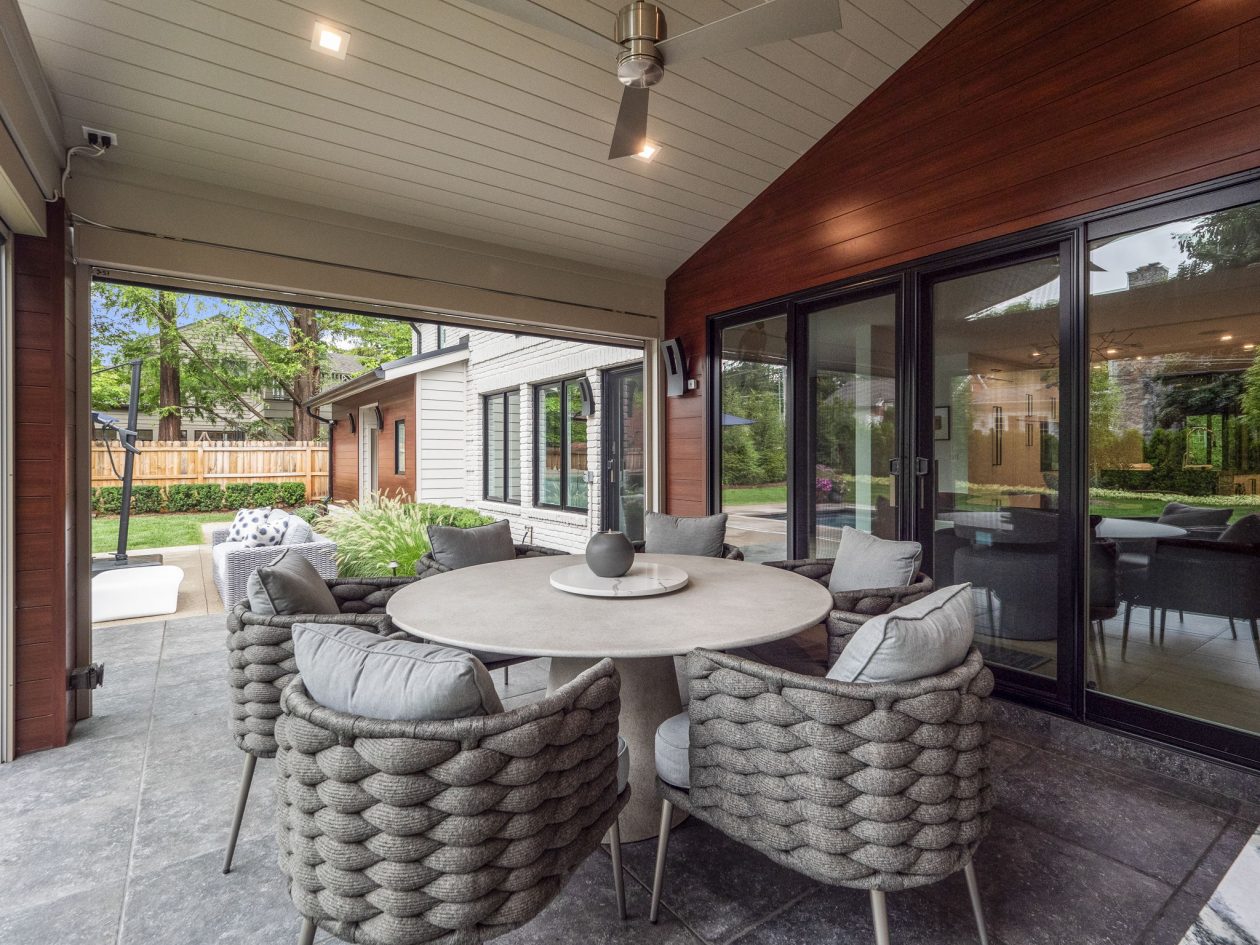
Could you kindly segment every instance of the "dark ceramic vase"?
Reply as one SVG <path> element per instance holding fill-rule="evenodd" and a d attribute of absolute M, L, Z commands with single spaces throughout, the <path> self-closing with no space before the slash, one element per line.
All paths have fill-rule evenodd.
<path fill-rule="evenodd" d="M 628 537 L 619 531 L 603 531 L 593 535 L 586 546 L 585 555 L 586 564 L 594 574 L 601 577 L 614 578 L 624 576 L 633 566 L 635 551 Z"/>

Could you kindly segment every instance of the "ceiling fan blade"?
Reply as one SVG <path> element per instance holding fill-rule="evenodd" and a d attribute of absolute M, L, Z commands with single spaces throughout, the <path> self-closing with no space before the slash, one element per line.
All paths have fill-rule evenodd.
<path fill-rule="evenodd" d="M 626 86 L 624 90 L 613 135 L 609 156 L 610 160 L 637 154 L 642 151 L 647 139 L 647 127 L 649 92 L 648 88 L 635 88 Z"/>
<path fill-rule="evenodd" d="M 769 0 L 767 2 L 659 42 L 657 46 L 667 66 L 683 61 L 714 56 L 729 51 L 754 47 L 777 41 L 837 30 L 841 27 L 839 0 Z"/>
<path fill-rule="evenodd" d="M 586 27 L 575 21 L 537 5 L 529 0 L 468 0 L 473 4 L 522 22 L 587 44 L 606 54 L 615 55 L 621 50 L 621 46 L 607 36 Z"/>

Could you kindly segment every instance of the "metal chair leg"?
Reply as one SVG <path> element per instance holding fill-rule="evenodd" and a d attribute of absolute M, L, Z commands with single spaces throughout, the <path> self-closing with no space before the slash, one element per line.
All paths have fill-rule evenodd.
<path fill-rule="evenodd" d="M 621 920 L 625 920 L 627 916 L 624 877 L 621 852 L 621 843 L 618 820 L 614 820 L 610 832 L 610 848 L 614 878 L 614 887 L 617 901 L 618 915 Z"/>
<path fill-rule="evenodd" d="M 505 687 L 509 686 L 509 675 L 510 665 L 506 665 L 503 667 L 504 681 Z"/>
<path fill-rule="evenodd" d="M 1149 609 L 1149 642 L 1153 645 L 1155 641 L 1155 608 L 1152 604 Z"/>
<path fill-rule="evenodd" d="M 298 945 L 313 945 L 314 939 L 316 932 L 316 926 L 313 920 L 309 918 L 304 918 L 298 941 Z"/>
<path fill-rule="evenodd" d="M 1231 632 L 1232 638 L 1237 639 L 1237 633 L 1235 621 L 1233 617 L 1228 618 Z"/>
<path fill-rule="evenodd" d="M 886 894 L 879 890 L 870 890 L 870 898 L 876 945 L 891 945 L 891 941 L 887 913 Z"/>
<path fill-rule="evenodd" d="M 240 784 L 222 872 L 226 874 L 231 871 L 232 862 L 248 798 L 257 760 L 256 755 L 246 751 L 245 761 Z"/>
<path fill-rule="evenodd" d="M 657 923 L 659 907 L 663 886 L 666 854 L 671 825 L 673 806 L 672 802 L 663 799 L 662 805 L 656 858 L 649 918 L 650 923 Z"/>
<path fill-rule="evenodd" d="M 971 904 L 979 936 L 980 945 L 988 945 L 987 930 L 976 876 L 973 863 L 968 863 L 964 870 Z"/>
<path fill-rule="evenodd" d="M 1159 633 L 1159 641 L 1161 645 L 1164 643 L 1167 615 L 1167 608 L 1161 610 Z"/>

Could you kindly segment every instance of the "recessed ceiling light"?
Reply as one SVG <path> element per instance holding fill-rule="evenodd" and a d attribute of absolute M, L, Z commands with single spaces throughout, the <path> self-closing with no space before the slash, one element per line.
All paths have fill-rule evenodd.
<path fill-rule="evenodd" d="M 1106 348 L 1106 354 L 1111 355 L 1115 355 L 1118 353 L 1118 349 L 1114 348 Z"/>
<path fill-rule="evenodd" d="M 651 142 L 645 142 L 642 149 L 634 155 L 635 158 L 646 162 L 650 162 L 656 156 L 660 149 L 659 146 Z"/>
<path fill-rule="evenodd" d="M 1233 335 L 1228 333 L 1221 335 L 1220 340 L 1223 342 L 1228 342 L 1233 340 Z"/>
<path fill-rule="evenodd" d="M 1032 357 L 1035 358 L 1040 358 L 1043 354 L 1039 351 L 1033 351 L 1032 353 Z"/>
<path fill-rule="evenodd" d="M 1242 346 L 1244 350 L 1250 351 L 1255 349 L 1256 345 L 1253 343 L 1247 343 Z"/>
<path fill-rule="evenodd" d="M 346 58 L 350 34 L 347 32 L 329 24 L 317 21 L 314 26 L 311 48 L 316 51 L 344 60 Z"/>

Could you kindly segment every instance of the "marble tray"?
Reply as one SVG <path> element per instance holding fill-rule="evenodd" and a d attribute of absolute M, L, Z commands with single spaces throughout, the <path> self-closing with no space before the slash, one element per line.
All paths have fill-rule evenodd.
<path fill-rule="evenodd" d="M 667 594 L 685 587 L 689 580 L 686 571 L 674 566 L 654 563 L 636 562 L 627 574 L 618 578 L 605 578 L 597 576 L 584 564 L 562 568 L 553 572 L 550 576 L 551 585 L 562 591 L 583 596 L 620 598 L 653 596 Z"/>

